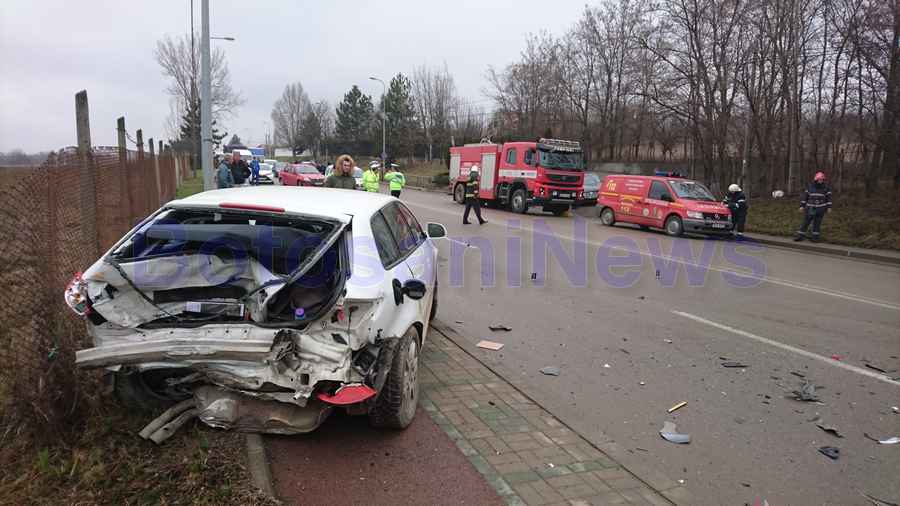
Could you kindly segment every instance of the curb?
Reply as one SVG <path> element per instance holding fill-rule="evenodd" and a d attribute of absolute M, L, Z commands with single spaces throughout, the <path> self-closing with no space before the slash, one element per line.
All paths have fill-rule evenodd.
<path fill-rule="evenodd" d="M 262 437 L 260 434 L 251 433 L 246 435 L 246 443 L 248 462 L 248 466 L 253 484 L 265 494 L 271 498 L 277 501 L 274 485 Z"/>
<path fill-rule="evenodd" d="M 838 246 L 825 244 L 819 245 L 802 242 L 795 242 L 791 240 L 782 240 L 760 237 L 751 233 L 752 234 L 744 234 L 749 238 L 758 243 L 793 250 L 818 253 L 832 256 L 885 263 L 896 265 L 900 265 L 900 256 L 887 255 L 863 250 L 845 248 Z"/>
<path fill-rule="evenodd" d="M 679 484 L 656 469 L 648 466 L 629 456 L 626 450 L 617 443 L 611 440 L 598 441 L 589 435 L 577 430 L 555 413 L 549 409 L 511 380 L 509 374 L 495 366 L 488 364 L 470 350 L 466 345 L 472 346 L 458 332 L 438 319 L 434 319 L 431 324 L 431 328 L 440 334 L 456 346 L 467 355 L 504 381 L 510 385 L 513 389 L 550 414 L 564 426 L 596 449 L 604 453 L 639 481 L 677 506 L 687 506 L 695 504 L 692 496 L 683 485 Z"/>

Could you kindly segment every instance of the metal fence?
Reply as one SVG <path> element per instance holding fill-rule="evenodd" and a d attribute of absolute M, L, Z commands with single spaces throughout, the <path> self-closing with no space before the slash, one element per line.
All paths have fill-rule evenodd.
<path fill-rule="evenodd" d="M 167 152 L 159 156 L 142 152 L 93 150 L 85 155 L 71 149 L 50 156 L 42 166 L 27 168 L 0 168 L 0 310 L 0 445 L 11 428 L 55 430 L 72 420 L 84 406 L 84 394 L 91 394 L 98 385 L 91 375 L 78 372 L 74 367 L 74 352 L 88 344 L 84 323 L 67 308 L 63 300 L 63 291 L 74 274 L 86 268 L 138 221 L 174 197 L 177 185 L 188 169 L 186 158 Z"/>

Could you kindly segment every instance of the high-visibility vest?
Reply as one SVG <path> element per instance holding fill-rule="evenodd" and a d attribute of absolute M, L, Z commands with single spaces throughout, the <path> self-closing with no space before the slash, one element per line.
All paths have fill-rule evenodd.
<path fill-rule="evenodd" d="M 377 172 L 373 170 L 368 170 L 364 173 L 363 180 L 363 184 L 366 191 L 373 192 L 379 192 L 379 177 Z"/>
<path fill-rule="evenodd" d="M 385 174 L 385 180 L 389 181 L 389 187 L 391 191 L 398 191 L 402 189 L 405 184 L 405 176 L 398 171 L 394 171 L 389 173 Z"/>

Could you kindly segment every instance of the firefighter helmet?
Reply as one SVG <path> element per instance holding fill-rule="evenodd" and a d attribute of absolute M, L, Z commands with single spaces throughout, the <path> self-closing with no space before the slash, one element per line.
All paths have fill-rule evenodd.
<path fill-rule="evenodd" d="M 732 193 L 734 193 L 742 191 L 740 187 L 736 184 L 732 184 L 728 187 L 728 191 Z"/>

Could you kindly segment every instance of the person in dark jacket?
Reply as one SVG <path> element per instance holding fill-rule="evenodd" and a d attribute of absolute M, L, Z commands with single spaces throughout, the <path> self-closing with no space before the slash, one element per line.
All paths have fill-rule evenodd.
<path fill-rule="evenodd" d="M 731 213 L 734 226 L 735 239 L 742 240 L 747 214 L 749 207 L 746 197 L 739 185 L 735 184 L 731 184 L 728 188 L 728 193 L 722 203 L 728 207 Z"/>
<path fill-rule="evenodd" d="M 481 208 L 480 197 L 478 196 L 479 186 L 479 174 L 477 165 L 473 165 L 470 171 L 469 178 L 465 185 L 465 209 L 463 219 L 463 224 L 471 224 L 468 220 L 470 212 L 473 208 L 481 226 L 487 222 L 481 215 Z"/>
<path fill-rule="evenodd" d="M 327 177 L 323 186 L 330 188 L 337 188 L 353 190 L 356 188 L 356 180 L 353 176 L 353 169 L 356 163 L 349 154 L 339 156 L 335 163 L 332 174 Z"/>
<path fill-rule="evenodd" d="M 814 177 L 814 181 L 803 191 L 801 199 L 800 211 L 804 213 L 804 218 L 794 240 L 797 241 L 803 241 L 806 237 L 806 232 L 811 223 L 812 230 L 810 239 L 814 242 L 820 241 L 820 232 L 821 224 L 825 215 L 832 208 L 832 193 L 831 189 L 826 182 L 826 178 L 824 172 L 817 172 Z"/>

